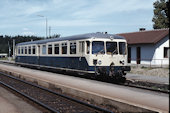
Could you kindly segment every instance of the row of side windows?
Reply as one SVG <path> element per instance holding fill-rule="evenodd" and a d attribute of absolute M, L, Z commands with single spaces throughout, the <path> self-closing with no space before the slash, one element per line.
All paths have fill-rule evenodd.
<path fill-rule="evenodd" d="M 42 50 L 41 48 L 42 52 L 41 51 L 42 55 L 46 55 L 46 54 L 50 55 L 54 53 L 55 54 L 61 54 L 59 53 L 64 54 L 62 55 L 68 54 L 68 52 L 71 52 L 69 54 L 77 54 L 77 46 L 76 42 L 72 42 L 68 43 L 70 44 L 69 50 L 70 48 L 70 51 L 68 51 L 68 47 L 67 49 L 68 44 L 66 42 L 59 44 L 59 43 L 44 45 L 42 45 Z M 81 41 L 79 43 L 79 52 L 82 53 L 84 52 L 84 43 L 85 42 Z M 60 48 L 61 48 L 61 52 L 60 53 Z"/>
<path fill-rule="evenodd" d="M 68 43 L 64 42 L 65 43 L 62 43 L 58 44 L 60 43 L 50 44 L 42 45 L 41 48 L 41 54 L 44 55 L 49 54 L 47 55 L 57 54 L 55 55 L 60 54 L 69 54 L 67 53 L 72 54 L 77 54 L 77 46 L 76 42 L 70 42 L 69 45 L 70 43 L 69 50 L 71 51 L 68 51 L 68 47 L 67 49 Z M 21 46 L 23 47 L 18 47 L 17 52 L 17 53 L 22 55 L 23 54 L 29 54 L 27 55 L 31 54 L 29 55 L 33 54 L 33 55 L 37 53 L 35 52 L 38 52 L 36 48 L 36 46 Z M 80 53 L 84 53 L 85 49 L 84 51 L 85 48 L 83 47 L 85 46 L 84 41 L 80 41 L 79 44 L 79 50 L 78 52 Z"/>
<path fill-rule="evenodd" d="M 20 54 L 36 54 L 36 46 L 27 46 L 23 47 L 18 47 L 17 53 Z"/>

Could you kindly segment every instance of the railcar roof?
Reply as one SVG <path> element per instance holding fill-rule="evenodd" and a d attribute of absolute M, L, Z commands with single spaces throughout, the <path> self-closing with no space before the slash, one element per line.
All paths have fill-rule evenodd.
<path fill-rule="evenodd" d="M 99 32 L 95 33 L 91 33 L 76 35 L 71 36 L 56 38 L 51 39 L 39 40 L 35 41 L 25 42 L 17 44 L 18 47 L 18 45 L 22 45 L 37 44 L 42 44 L 50 42 L 61 41 L 68 40 L 72 41 L 70 40 L 74 40 L 89 39 L 95 37 L 95 38 L 99 38 L 100 39 L 101 38 L 110 39 L 110 37 L 113 37 L 115 39 L 126 39 L 124 37 L 116 35 L 110 34 L 106 34 Z"/>

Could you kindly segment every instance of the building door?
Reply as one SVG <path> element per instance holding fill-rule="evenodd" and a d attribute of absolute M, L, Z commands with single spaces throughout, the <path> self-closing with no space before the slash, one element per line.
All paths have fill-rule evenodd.
<path fill-rule="evenodd" d="M 128 63 L 131 63 L 131 47 L 128 47 Z"/>
<path fill-rule="evenodd" d="M 140 64 L 141 58 L 141 49 L 142 48 L 138 47 L 137 48 L 136 54 L 137 53 L 136 57 L 137 59 L 136 58 L 137 64 Z"/>

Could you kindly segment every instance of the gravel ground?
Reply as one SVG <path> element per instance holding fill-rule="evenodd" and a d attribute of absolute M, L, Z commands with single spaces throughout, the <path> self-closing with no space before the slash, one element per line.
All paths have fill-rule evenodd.
<path fill-rule="evenodd" d="M 131 67 L 131 72 L 129 73 L 136 74 L 149 75 L 163 77 L 169 77 L 169 68 L 156 68 L 142 67 Z"/>

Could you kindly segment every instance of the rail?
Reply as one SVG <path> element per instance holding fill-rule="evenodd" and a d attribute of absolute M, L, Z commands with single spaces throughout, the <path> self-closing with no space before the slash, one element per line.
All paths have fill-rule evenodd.
<path fill-rule="evenodd" d="M 20 79 L 0 72 L 1 76 L 0 77 L 0 83 L 13 90 L 27 98 L 38 104 L 43 107 L 52 112 L 57 113 L 73 112 L 77 113 L 81 112 L 92 113 L 113 113 L 113 112 L 97 106 L 90 104 L 87 103 L 76 99 L 50 90 L 37 85 Z"/>

